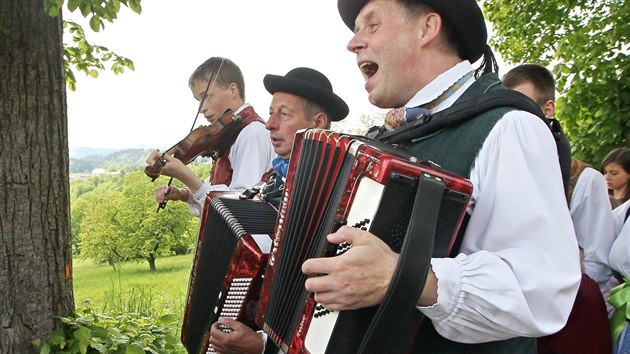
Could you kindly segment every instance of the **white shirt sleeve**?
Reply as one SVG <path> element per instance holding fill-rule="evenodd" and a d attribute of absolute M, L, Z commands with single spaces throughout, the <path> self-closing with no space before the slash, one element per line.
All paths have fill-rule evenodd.
<path fill-rule="evenodd" d="M 612 211 L 614 228 L 614 234 L 617 235 L 619 234 L 621 230 L 624 225 L 625 214 L 630 206 L 630 200 L 624 203 L 616 208 Z"/>
<path fill-rule="evenodd" d="M 611 268 L 619 272 L 626 277 L 630 277 L 630 218 L 624 222 L 624 219 L 627 211 L 630 207 L 630 201 L 627 201 L 613 211 L 615 219 L 619 228 L 618 234 L 610 250 L 609 261 Z"/>
<path fill-rule="evenodd" d="M 272 167 L 272 161 L 276 156 L 270 138 L 269 133 L 265 128 L 264 124 L 257 122 L 252 122 L 244 128 L 239 134 L 230 149 L 228 157 L 233 171 L 231 182 L 228 187 L 224 184 L 212 185 L 209 182 L 209 178 L 203 181 L 202 185 L 198 191 L 194 193 L 190 193 L 188 200 L 188 208 L 191 213 L 197 217 L 201 217 L 205 201 L 206 195 L 210 192 L 214 192 L 233 191 L 242 192 L 260 182 L 262 175 Z"/>
<path fill-rule="evenodd" d="M 612 273 L 608 263 L 608 257 L 614 237 L 614 227 L 606 183 L 602 174 L 592 168 L 586 168 L 579 176 L 572 195 L 570 206 L 570 211 L 579 245 L 584 251 L 584 261 L 585 273 L 599 284 L 600 289 L 606 284 Z"/>
<path fill-rule="evenodd" d="M 229 153 L 229 158 L 233 173 L 229 189 L 232 191 L 243 191 L 259 183 L 263 174 L 272 168 L 272 161 L 276 156 L 270 138 L 269 132 L 261 122 L 252 122 L 243 129 L 232 146 Z"/>
<path fill-rule="evenodd" d="M 438 333 L 451 340 L 466 343 L 475 343 L 505 339 L 518 336 L 537 337 L 556 332 L 564 326 L 571 310 L 581 278 L 579 252 L 564 192 L 555 143 L 548 129 L 540 119 L 521 111 L 512 111 L 496 124 L 485 141 L 475 161 L 471 176 L 473 191 L 470 220 L 458 256 L 454 258 L 435 258 L 430 262 L 438 280 L 438 302 L 433 306 L 420 308 L 432 321 Z"/>

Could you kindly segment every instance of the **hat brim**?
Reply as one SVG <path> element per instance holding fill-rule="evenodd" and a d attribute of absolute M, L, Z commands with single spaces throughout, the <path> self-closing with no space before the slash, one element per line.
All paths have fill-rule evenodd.
<path fill-rule="evenodd" d="M 317 103 L 329 113 L 332 121 L 339 121 L 345 118 L 349 114 L 349 109 L 346 103 L 338 96 L 332 92 L 302 80 L 290 77 L 277 75 L 267 74 L 263 80 L 264 85 L 268 92 L 272 94 L 276 92 L 283 92 L 296 95 Z"/>
<path fill-rule="evenodd" d="M 355 22 L 356 18 L 361 10 L 367 2 L 367 0 L 339 0 L 337 6 L 338 4 L 338 10 L 343 21 L 349 29 L 353 31 L 355 26 Z"/>

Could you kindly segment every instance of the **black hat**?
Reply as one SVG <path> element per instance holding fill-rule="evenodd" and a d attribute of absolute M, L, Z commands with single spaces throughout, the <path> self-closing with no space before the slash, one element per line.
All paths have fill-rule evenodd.
<path fill-rule="evenodd" d="M 453 29 L 457 37 L 457 43 L 463 58 L 473 63 L 477 61 L 484 53 L 486 47 L 487 35 L 487 30 L 482 12 L 478 5 L 476 0 L 418 0 L 434 9 Z M 338 0 L 338 9 L 344 23 L 353 31 L 356 18 L 361 10 L 368 0 Z"/>
<path fill-rule="evenodd" d="M 304 67 L 300 67 L 291 70 L 284 76 L 266 74 L 263 80 L 264 85 L 268 92 L 272 94 L 276 92 L 284 92 L 296 95 L 317 103 L 329 113 L 332 121 L 340 121 L 348 115 L 349 109 L 346 103 L 339 97 L 333 93 L 332 85 L 325 75 L 314 69 Z"/>

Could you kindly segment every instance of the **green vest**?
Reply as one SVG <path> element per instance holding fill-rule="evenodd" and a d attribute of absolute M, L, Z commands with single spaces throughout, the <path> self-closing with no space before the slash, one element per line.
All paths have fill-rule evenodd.
<path fill-rule="evenodd" d="M 515 109 L 510 107 L 492 109 L 457 126 L 447 128 L 408 144 L 405 149 L 414 156 L 426 158 L 438 164 L 445 169 L 465 177 L 469 177 L 473 163 L 482 145 L 493 127 L 506 113 Z M 454 105 L 481 95 L 491 90 L 504 89 L 496 74 L 486 74 L 480 78 L 456 101 Z"/>
<path fill-rule="evenodd" d="M 438 164 L 445 169 L 465 177 L 469 178 L 473 163 L 490 131 L 503 116 L 515 108 L 495 108 L 467 121 L 458 126 L 445 129 L 407 144 L 404 148 L 414 156 L 428 159 Z M 536 338 L 514 338 L 507 340 L 475 344 L 465 344 L 451 341 L 439 335 L 433 327 L 430 320 L 425 319 L 414 344 L 413 353 L 459 353 L 463 354 L 478 353 L 482 354 L 493 353 L 536 353 Z M 481 77 L 456 101 L 455 105 L 471 98 L 479 96 L 491 90 L 504 89 L 496 74 L 486 74 Z"/>

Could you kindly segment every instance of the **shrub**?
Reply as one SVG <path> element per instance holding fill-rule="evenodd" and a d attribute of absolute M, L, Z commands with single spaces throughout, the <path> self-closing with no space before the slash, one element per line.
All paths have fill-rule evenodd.
<path fill-rule="evenodd" d="M 143 315 L 136 313 L 127 313 L 115 315 L 108 315 L 96 312 L 86 302 L 86 306 L 76 311 L 75 316 L 70 318 L 61 317 L 62 327 L 54 331 L 50 340 L 41 347 L 40 354 L 56 353 L 61 354 L 73 354 L 77 353 L 86 354 L 108 353 L 117 354 L 143 354 L 148 353 L 161 354 L 184 353 L 183 348 L 177 336 L 177 321 L 174 315 Z"/>

